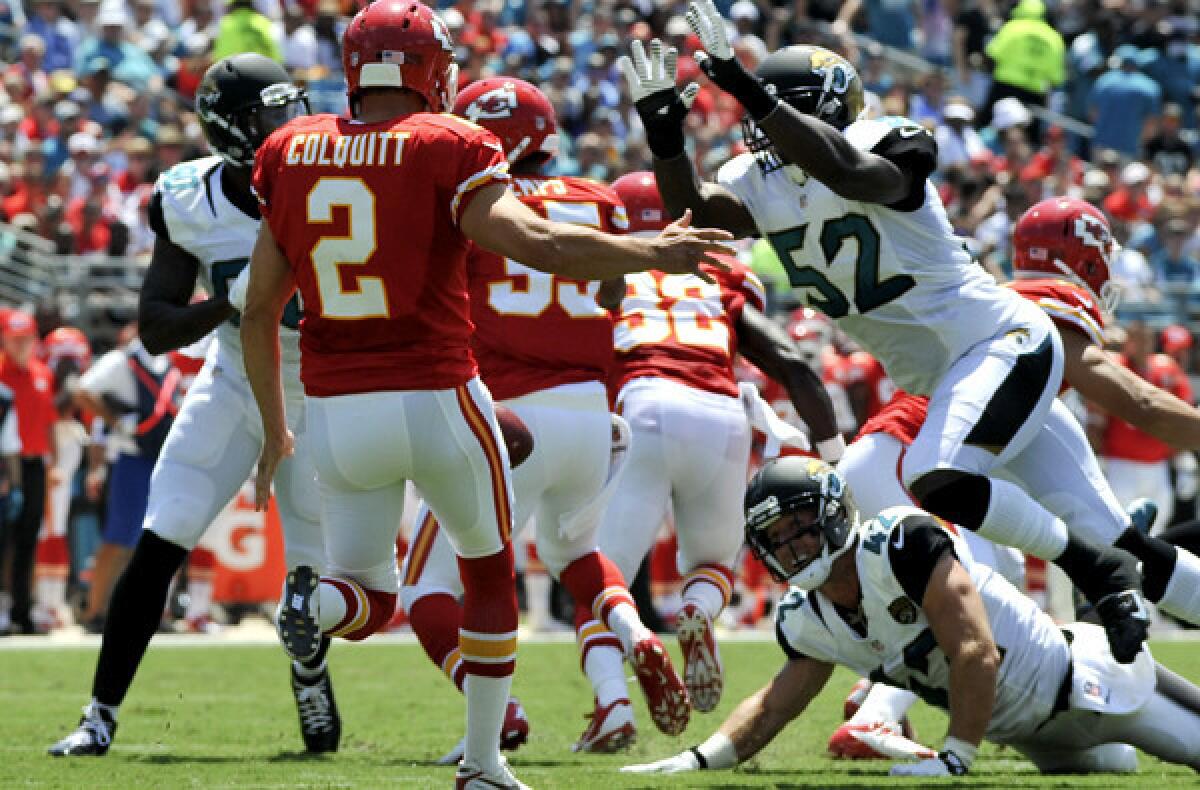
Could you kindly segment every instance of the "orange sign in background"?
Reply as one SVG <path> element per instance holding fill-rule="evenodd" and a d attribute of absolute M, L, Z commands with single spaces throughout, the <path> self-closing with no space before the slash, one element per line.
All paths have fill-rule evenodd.
<path fill-rule="evenodd" d="M 205 534 L 201 544 L 211 550 L 216 558 L 214 600 L 220 603 L 258 603 L 278 600 L 286 569 L 283 540 L 278 512 L 273 497 L 266 512 L 255 512 L 253 504 L 253 484 L 247 483 L 231 503 L 225 508 Z"/>

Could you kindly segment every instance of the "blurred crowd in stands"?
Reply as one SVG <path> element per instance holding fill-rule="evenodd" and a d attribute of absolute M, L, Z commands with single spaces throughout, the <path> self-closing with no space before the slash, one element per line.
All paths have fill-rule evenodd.
<path fill-rule="evenodd" d="M 1124 293 L 1120 317 L 1162 332 L 1160 345 L 1192 373 L 1191 336 L 1200 318 L 1200 174 L 1197 126 L 1200 97 L 1200 0 L 716 0 L 728 18 L 737 55 L 752 66 L 777 47 L 812 42 L 838 50 L 859 67 L 874 114 L 905 115 L 931 128 L 939 144 L 940 167 L 934 179 L 953 223 L 983 265 L 1003 280 L 1011 274 L 1009 237 L 1013 223 L 1030 205 L 1053 193 L 1081 196 L 1106 211 L 1122 249 L 1112 267 Z M 361 0 L 0 0 L 0 301 L 5 301 L 13 250 L 39 236 L 53 255 L 146 260 L 154 244 L 145 213 L 156 178 L 175 163 L 208 153 L 190 104 L 201 76 L 212 62 L 233 52 L 256 51 L 281 61 L 308 91 L 314 111 L 343 112 L 345 100 L 338 39 Z M 539 84 L 558 110 L 562 151 L 557 171 L 607 181 L 651 164 L 643 130 L 615 61 L 635 38 L 659 37 L 681 50 L 681 79 L 703 85 L 688 120 L 692 153 L 704 176 L 742 147 L 739 105 L 706 82 L 689 55 L 698 45 L 683 16 L 685 0 L 470 0 L 439 5 L 455 43 L 463 81 L 505 73 Z M 772 290 L 772 307 L 783 321 L 795 306 L 780 264 L 766 243 L 746 243 L 741 252 Z M 62 322 L 34 298 L 42 336 Z M 90 498 L 81 482 L 75 493 Z"/>

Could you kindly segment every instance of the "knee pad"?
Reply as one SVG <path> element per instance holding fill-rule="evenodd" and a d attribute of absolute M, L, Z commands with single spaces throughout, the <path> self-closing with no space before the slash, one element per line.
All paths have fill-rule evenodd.
<path fill-rule="evenodd" d="M 922 509 L 947 521 L 971 529 L 977 529 L 987 514 L 991 490 L 990 480 L 984 476 L 953 469 L 941 469 L 928 472 L 913 481 L 908 488 Z"/>
<path fill-rule="evenodd" d="M 1147 598 L 1152 602 L 1158 602 L 1163 596 L 1175 568 L 1177 559 L 1177 548 L 1162 539 L 1145 535 L 1134 527 L 1128 527 L 1118 538 L 1113 545 L 1132 554 L 1143 563 L 1143 590 Z"/>

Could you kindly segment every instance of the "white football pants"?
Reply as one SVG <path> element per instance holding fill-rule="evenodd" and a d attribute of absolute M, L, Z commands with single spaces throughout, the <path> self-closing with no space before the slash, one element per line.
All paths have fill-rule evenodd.
<path fill-rule="evenodd" d="M 1102 461 L 1105 475 L 1117 500 L 1124 506 L 1141 497 L 1147 497 L 1158 506 L 1158 514 L 1151 528 L 1151 534 L 1159 534 L 1170 524 L 1173 513 L 1175 494 L 1170 478 L 1170 461 L 1146 462 L 1107 457 Z"/>

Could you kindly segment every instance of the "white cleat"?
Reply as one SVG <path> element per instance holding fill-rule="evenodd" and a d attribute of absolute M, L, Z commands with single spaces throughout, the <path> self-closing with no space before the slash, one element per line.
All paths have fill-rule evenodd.
<path fill-rule="evenodd" d="M 614 753 L 630 747 L 636 739 L 636 730 L 632 705 L 628 698 L 619 698 L 603 708 L 597 700 L 593 713 L 585 715 L 590 721 L 580 738 L 572 747 L 572 752 Z"/>
<path fill-rule="evenodd" d="M 684 680 L 692 706 L 696 710 L 703 713 L 711 712 L 719 704 L 723 691 L 723 669 L 712 623 L 706 612 L 696 604 L 689 602 L 679 609 L 676 619 L 676 631 L 684 661 Z"/>
<path fill-rule="evenodd" d="M 456 774 L 455 781 L 456 790 L 530 790 L 530 788 L 515 777 L 509 768 L 505 759 L 501 757 L 496 771 L 486 772 L 473 763 L 463 762 L 459 764 Z"/>

